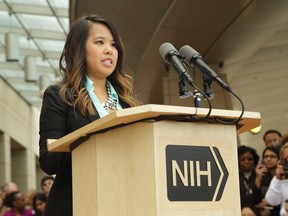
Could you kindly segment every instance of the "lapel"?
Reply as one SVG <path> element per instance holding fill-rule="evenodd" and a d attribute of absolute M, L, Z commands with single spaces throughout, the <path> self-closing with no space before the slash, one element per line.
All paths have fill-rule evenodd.
<path fill-rule="evenodd" d="M 91 122 L 92 122 L 100 118 L 100 116 L 98 112 L 94 106 L 93 107 L 96 113 L 95 115 L 92 115 L 88 112 L 87 116 Z"/>

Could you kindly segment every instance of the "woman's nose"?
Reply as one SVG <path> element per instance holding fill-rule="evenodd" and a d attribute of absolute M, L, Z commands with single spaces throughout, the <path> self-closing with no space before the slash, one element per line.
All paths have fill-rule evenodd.
<path fill-rule="evenodd" d="M 112 47 L 108 46 L 105 48 L 105 54 L 112 54 Z"/>

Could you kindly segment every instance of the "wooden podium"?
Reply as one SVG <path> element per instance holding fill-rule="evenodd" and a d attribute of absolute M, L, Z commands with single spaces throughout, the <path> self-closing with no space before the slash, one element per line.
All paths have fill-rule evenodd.
<path fill-rule="evenodd" d="M 253 112 L 245 112 L 238 124 L 220 124 L 214 119 L 219 118 L 229 120 L 237 119 L 240 115 L 239 111 L 222 110 L 216 109 L 212 111 L 208 119 L 203 120 L 197 119 L 206 116 L 208 109 L 175 106 L 157 105 L 145 105 L 114 112 L 73 132 L 58 140 L 49 141 L 48 147 L 49 151 L 63 152 L 64 151 L 72 151 L 73 191 L 73 216 L 190 216 L 194 215 L 215 216 L 240 216 L 240 199 L 238 173 L 237 146 L 237 134 L 244 132 L 256 127 L 260 124 L 260 114 Z"/>

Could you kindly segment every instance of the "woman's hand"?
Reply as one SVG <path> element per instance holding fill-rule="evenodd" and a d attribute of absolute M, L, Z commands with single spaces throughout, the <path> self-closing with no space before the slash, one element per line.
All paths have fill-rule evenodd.
<path fill-rule="evenodd" d="M 283 180 L 283 175 L 284 171 L 283 166 L 280 161 L 279 161 L 276 168 L 275 174 L 277 179 L 281 180 L 282 178 Z"/>
<path fill-rule="evenodd" d="M 265 165 L 264 164 L 260 164 L 256 166 L 255 171 L 256 172 L 255 185 L 258 187 L 256 188 L 260 188 L 261 184 L 262 178 L 265 174 L 267 171 L 267 169 Z"/>

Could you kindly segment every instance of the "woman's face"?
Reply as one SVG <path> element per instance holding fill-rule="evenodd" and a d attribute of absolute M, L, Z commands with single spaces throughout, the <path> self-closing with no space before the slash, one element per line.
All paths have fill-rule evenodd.
<path fill-rule="evenodd" d="M 267 150 L 264 152 L 263 159 L 265 165 L 268 169 L 272 169 L 277 167 L 278 159 L 278 158 L 277 154 L 270 150 Z"/>
<path fill-rule="evenodd" d="M 86 60 L 88 76 L 94 80 L 97 79 L 106 79 L 115 70 L 117 62 L 118 56 L 118 50 L 116 49 L 114 39 L 109 29 L 103 24 L 94 23 L 90 26 L 89 35 L 86 44 Z"/>
<path fill-rule="evenodd" d="M 247 152 L 239 156 L 239 170 L 243 172 L 248 172 L 252 171 L 255 165 L 254 164 L 253 155 L 249 152 Z"/>
<path fill-rule="evenodd" d="M 13 206 L 19 210 L 20 210 L 24 209 L 26 204 L 25 203 L 25 196 L 21 193 L 17 193 L 15 196 L 15 201 L 13 202 Z"/>
<path fill-rule="evenodd" d="M 51 179 L 47 179 L 47 180 L 43 182 L 42 189 L 45 194 L 48 195 L 54 182 L 55 181 Z"/>
<path fill-rule="evenodd" d="M 35 203 L 35 204 L 37 211 L 41 212 L 42 213 L 43 213 L 46 205 L 46 202 L 42 201 L 38 199 L 37 199 Z"/>

